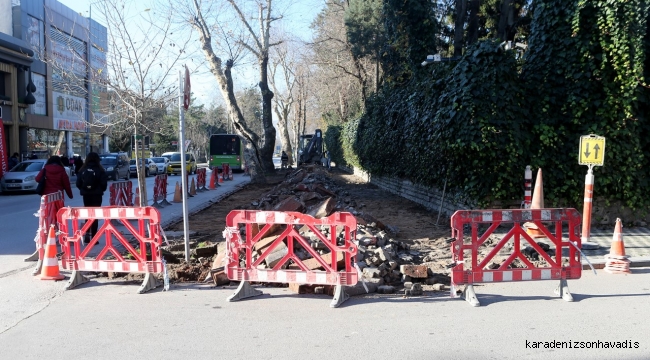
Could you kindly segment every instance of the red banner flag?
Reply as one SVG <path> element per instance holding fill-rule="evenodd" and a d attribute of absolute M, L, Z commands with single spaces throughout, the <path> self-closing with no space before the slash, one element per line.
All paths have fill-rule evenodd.
<path fill-rule="evenodd" d="M 2 122 L 0 118 L 0 178 L 9 170 L 8 167 L 8 154 L 7 150 L 5 146 L 6 141 L 5 139 L 4 126 L 2 126 Z M 13 125 L 16 126 L 18 125 Z"/>
<path fill-rule="evenodd" d="M 185 66 L 185 70 L 184 91 L 184 108 L 187 110 L 189 108 L 190 102 L 191 88 L 190 79 L 190 75 L 189 70 L 187 66 Z"/>

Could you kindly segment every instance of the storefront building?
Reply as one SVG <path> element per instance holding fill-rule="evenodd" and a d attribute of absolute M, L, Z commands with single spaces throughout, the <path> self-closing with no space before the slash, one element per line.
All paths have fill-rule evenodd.
<path fill-rule="evenodd" d="M 8 111 L 16 116 L 3 117 L 3 124 L 7 134 L 4 145 L 10 154 L 17 152 L 24 157 L 34 155 L 43 158 L 53 155 L 78 155 L 84 158 L 89 151 L 102 152 L 107 151 L 108 138 L 110 134 L 108 124 L 94 120 L 108 118 L 101 110 L 107 108 L 107 92 L 97 74 L 106 74 L 106 63 L 107 33 L 105 27 L 93 20 L 82 16 L 55 0 L 0 0 L 0 24 L 9 24 L 13 26 L 0 25 L 0 79 L 4 75 L 4 90 L 15 88 L 15 100 L 10 101 L 11 107 Z M 25 64 L 14 64 L 15 72 L 5 72 L 9 62 L 3 59 L 2 40 L 8 38 L 32 52 L 32 57 L 25 51 L 23 56 Z M 26 93 L 26 88 L 32 89 L 32 104 L 20 95 Z"/>

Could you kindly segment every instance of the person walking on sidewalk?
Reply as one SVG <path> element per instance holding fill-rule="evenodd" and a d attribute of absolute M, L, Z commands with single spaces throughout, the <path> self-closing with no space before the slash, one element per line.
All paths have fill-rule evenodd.
<path fill-rule="evenodd" d="M 80 169 L 76 181 L 76 185 L 79 190 L 83 200 L 84 207 L 101 207 L 103 195 L 107 188 L 107 175 L 104 169 L 101 165 L 99 156 L 96 152 L 92 152 L 87 155 L 83 166 Z M 98 220 L 93 220 L 90 229 L 85 233 L 84 243 L 88 244 L 97 233 L 98 225 Z"/>
<path fill-rule="evenodd" d="M 75 156 L 73 162 L 75 175 L 79 176 L 78 175 L 80 171 L 80 170 L 84 163 L 81 158 L 80 156 Z"/>
<path fill-rule="evenodd" d="M 40 182 L 42 177 L 45 176 L 45 181 L 44 190 L 42 195 L 52 194 L 61 191 L 65 191 L 69 198 L 73 200 L 73 194 L 71 190 L 70 180 L 65 169 L 62 164 L 59 156 L 51 156 L 46 163 L 46 164 L 37 175 L 35 179 L 37 183 Z"/>

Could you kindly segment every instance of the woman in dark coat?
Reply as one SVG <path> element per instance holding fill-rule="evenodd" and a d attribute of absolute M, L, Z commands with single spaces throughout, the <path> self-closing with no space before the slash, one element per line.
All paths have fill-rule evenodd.
<path fill-rule="evenodd" d="M 83 200 L 84 207 L 101 207 L 103 195 L 107 188 L 107 175 L 100 162 L 99 154 L 92 152 L 87 155 L 84 165 L 80 169 L 77 175 L 76 185 L 79 190 Z M 98 220 L 92 220 L 93 222 L 89 230 L 85 233 L 84 243 L 88 244 L 97 233 L 98 225 Z M 88 179 L 93 179 L 92 183 L 88 183 Z"/>

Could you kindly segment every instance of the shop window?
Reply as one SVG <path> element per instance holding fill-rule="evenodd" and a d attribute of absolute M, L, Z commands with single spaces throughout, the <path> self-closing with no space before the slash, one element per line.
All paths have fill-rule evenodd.
<path fill-rule="evenodd" d="M 4 100 L 9 101 L 12 99 L 8 96 L 10 94 L 10 90 L 5 87 L 10 83 L 10 82 L 8 78 L 10 74 L 4 72 L 0 72 L 0 100 Z"/>
<path fill-rule="evenodd" d="M 52 155 L 62 155 L 67 154 L 67 148 L 65 140 L 65 132 L 57 130 L 37 129 L 30 129 L 28 132 L 28 146 L 29 152 L 36 152 L 39 154 L 43 154 L 43 158 L 46 158 Z"/>

